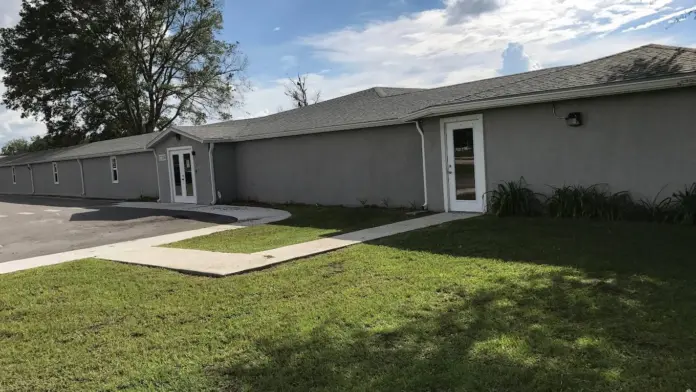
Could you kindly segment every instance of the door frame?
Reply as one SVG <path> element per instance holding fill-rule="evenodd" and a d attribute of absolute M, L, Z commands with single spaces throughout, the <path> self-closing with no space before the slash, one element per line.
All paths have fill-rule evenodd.
<path fill-rule="evenodd" d="M 170 188 L 170 199 L 172 203 L 191 204 L 197 204 L 196 172 L 195 158 L 192 146 L 186 146 L 182 147 L 173 147 L 166 150 L 168 159 L 167 163 L 168 169 Z M 173 153 L 186 153 L 186 152 L 190 153 L 191 159 L 191 167 L 193 186 L 193 196 L 187 196 L 187 201 L 176 202 L 173 162 Z M 183 166 L 183 159 L 181 163 Z"/>
<path fill-rule="evenodd" d="M 441 118 L 440 121 L 441 156 L 444 204 L 445 212 L 478 212 L 482 213 L 486 211 L 486 196 L 487 188 L 485 154 L 485 134 L 483 124 L 483 114 Z M 453 202 L 450 195 L 451 191 L 450 178 L 448 171 L 448 166 L 450 147 L 447 129 L 448 125 L 467 122 L 466 126 L 473 128 L 474 136 L 474 148 L 475 170 L 477 201 L 456 204 L 456 200 Z"/>

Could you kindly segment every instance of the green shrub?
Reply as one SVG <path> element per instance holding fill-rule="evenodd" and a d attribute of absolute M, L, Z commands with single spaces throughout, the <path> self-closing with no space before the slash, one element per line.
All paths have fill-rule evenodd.
<path fill-rule="evenodd" d="M 658 222 L 666 222 L 673 219 L 674 211 L 674 204 L 672 198 L 669 197 L 660 199 L 660 194 L 664 191 L 665 187 L 663 187 L 652 200 L 642 199 L 637 202 L 635 208 L 635 213 L 633 217 L 636 220 L 642 220 Z"/>
<path fill-rule="evenodd" d="M 694 183 L 690 186 L 685 186 L 684 190 L 673 193 L 674 209 L 674 221 L 678 223 L 691 224 L 696 224 L 696 183 Z"/>
<path fill-rule="evenodd" d="M 499 184 L 495 190 L 487 192 L 488 210 L 489 213 L 497 216 L 531 216 L 541 214 L 543 210 L 542 205 L 537 193 L 533 192 L 528 186 L 523 177 L 518 181 L 510 181 Z"/>
<path fill-rule="evenodd" d="M 626 192 L 611 193 L 597 185 L 587 186 L 576 186 L 553 187 L 553 192 L 547 202 L 547 207 L 550 215 L 559 218 L 585 218 L 609 220 L 617 220 L 624 219 L 631 215 L 635 208 L 635 204 L 630 194 Z"/>

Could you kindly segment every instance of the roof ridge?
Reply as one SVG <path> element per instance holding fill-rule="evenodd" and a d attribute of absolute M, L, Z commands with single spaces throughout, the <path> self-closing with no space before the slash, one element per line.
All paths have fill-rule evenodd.
<path fill-rule="evenodd" d="M 556 71 L 531 76 L 531 77 L 523 79 L 482 91 L 452 100 L 445 103 L 455 102 L 463 100 L 469 97 L 475 96 L 482 93 L 505 87 L 509 87 L 522 82 L 526 82 L 539 77 L 546 77 L 557 72 L 572 69 L 574 69 L 588 65 L 610 58 L 640 50 L 649 47 L 660 47 L 667 48 L 667 46 L 656 44 L 648 44 L 641 46 L 595 59 L 577 64 L 557 67 Z M 673 49 L 683 49 L 680 47 L 670 47 Z"/>
<path fill-rule="evenodd" d="M 672 45 L 656 44 L 652 43 L 650 44 L 645 45 L 642 47 L 649 47 L 663 49 L 668 49 L 675 50 L 696 52 L 696 48 L 687 47 L 681 46 Z"/>
<path fill-rule="evenodd" d="M 469 97 L 475 96 L 483 93 L 502 88 L 506 88 L 519 83 L 524 82 L 540 77 L 545 77 L 549 75 L 575 67 L 576 65 L 572 65 L 570 66 L 563 66 L 548 68 L 546 73 L 535 73 L 534 75 L 530 75 L 529 77 L 514 81 L 501 85 L 497 86 L 461 97 L 456 99 L 444 102 L 443 104 L 446 104 L 463 100 Z"/>

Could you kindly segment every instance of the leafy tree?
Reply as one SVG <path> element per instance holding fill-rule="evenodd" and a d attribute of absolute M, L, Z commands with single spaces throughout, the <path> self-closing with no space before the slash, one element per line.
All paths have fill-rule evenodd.
<path fill-rule="evenodd" d="M 26 139 L 20 138 L 16 138 L 18 139 L 13 139 L 8 142 L 4 145 L 0 151 L 0 155 L 15 155 L 23 153 L 28 152 L 30 147 L 29 143 Z"/>
<path fill-rule="evenodd" d="M 217 38 L 222 28 L 221 0 L 22 0 L 21 21 L 14 27 L 0 29 L 0 68 L 7 73 L 3 80 L 7 88 L 3 98 L 5 105 L 14 110 L 21 110 L 24 116 L 35 116 L 46 123 L 51 147 L 73 145 L 83 142 L 151 132 L 166 128 L 175 121 L 184 121 L 196 124 L 204 123 L 210 116 L 227 119 L 231 108 L 238 103 L 245 84 L 242 74 L 247 60 L 239 51 L 238 43 L 229 43 Z"/>
<path fill-rule="evenodd" d="M 310 94 L 307 84 L 307 75 L 299 75 L 298 73 L 297 79 L 289 79 L 289 81 L 285 87 L 285 95 L 291 99 L 293 107 L 300 108 L 320 102 L 321 92 L 320 90 L 313 94 Z"/>

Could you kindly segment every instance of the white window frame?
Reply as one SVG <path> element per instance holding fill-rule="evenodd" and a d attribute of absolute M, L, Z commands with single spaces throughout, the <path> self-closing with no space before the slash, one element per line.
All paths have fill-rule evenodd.
<path fill-rule="evenodd" d="M 58 185 L 59 183 L 59 178 L 58 163 L 56 162 L 52 162 L 53 174 L 53 181 L 55 185 Z"/>
<path fill-rule="evenodd" d="M 15 166 L 12 166 L 11 169 L 12 178 L 12 182 L 15 186 L 17 184 L 16 177 L 16 173 Z"/>
<path fill-rule="evenodd" d="M 110 172 L 111 180 L 113 184 L 118 184 L 120 179 L 120 174 L 118 168 L 118 164 L 117 157 L 115 156 L 111 156 L 109 161 L 110 163 Z M 116 179 L 114 179 L 114 172 L 116 175 Z"/>

